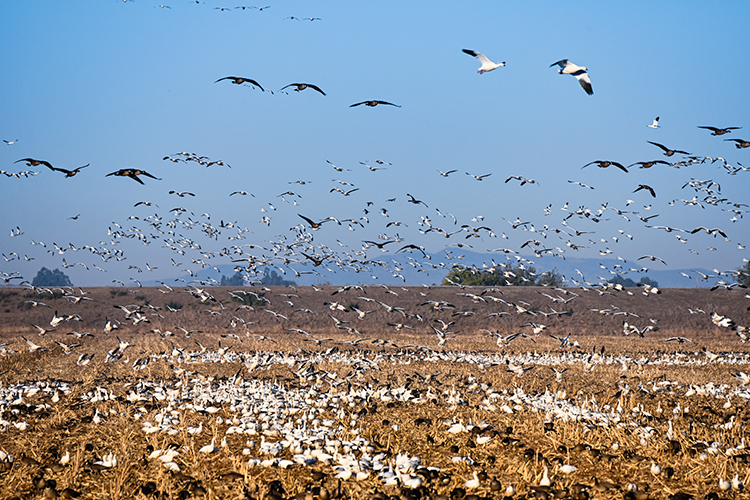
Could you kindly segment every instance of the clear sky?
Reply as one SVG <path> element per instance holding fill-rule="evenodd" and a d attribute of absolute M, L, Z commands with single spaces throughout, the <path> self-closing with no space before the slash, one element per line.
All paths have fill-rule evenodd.
<path fill-rule="evenodd" d="M 208 252 L 249 244 L 272 248 L 270 241 L 293 243 L 303 215 L 317 222 L 327 217 L 358 220 L 360 224 L 324 222 L 305 253 L 332 254 L 341 259 L 423 260 L 418 252 L 394 252 L 405 244 L 415 244 L 434 254 L 455 243 L 468 244 L 475 253 L 506 247 L 531 257 L 541 270 L 557 266 L 562 257 L 624 258 L 624 268 L 732 270 L 742 264 L 750 238 L 748 207 L 731 205 L 750 202 L 750 172 L 733 169 L 750 164 L 750 148 L 739 149 L 726 139 L 750 139 L 749 70 L 741 56 L 750 43 L 748 2 L 432 2 L 268 1 L 262 4 L 208 0 L 84 0 L 73 2 L 4 0 L 0 5 L 0 43 L 2 47 L 0 138 L 13 144 L 0 143 L 0 169 L 12 174 L 30 169 L 39 175 L 18 178 L 2 176 L 1 272 L 18 272 L 30 281 L 41 266 L 64 270 L 77 285 L 109 285 L 114 279 L 167 280 L 201 268 L 192 258 L 212 265 L 231 264 L 230 256 L 203 257 L 195 247 L 180 255 L 164 244 L 184 236 Z M 657 164 L 650 169 L 582 166 L 597 159 L 625 164 L 649 160 L 682 161 L 686 155 L 667 157 L 647 140 L 720 161 L 680 166 Z M 587 68 L 595 95 L 588 96 L 572 76 L 559 74 L 551 64 L 564 58 Z M 282 253 L 244 247 L 243 251 L 281 267 L 301 268 L 300 246 L 285 265 Z M 225 166 L 161 160 L 182 151 L 231 164 Z M 480 75 L 478 61 L 461 50 L 473 49 L 506 66 Z M 24 158 L 42 159 L 63 170 L 89 165 L 74 176 L 14 161 Z M 142 177 L 144 184 L 107 174 L 125 168 L 143 169 L 161 180 Z M 449 233 L 466 224 L 490 227 L 467 240 L 467 230 L 449 236 L 430 229 L 422 217 Z M 654 229 L 646 224 L 692 230 L 701 225 L 722 230 L 728 237 Z M 398 236 L 402 241 L 361 253 L 364 241 Z M 254 79 L 267 91 L 220 80 L 228 75 Z M 536 259 L 524 243 L 532 238 L 551 251 Z M 745 127 L 718 137 L 697 126 Z M 715 180 L 710 192 L 682 186 L 692 180 Z M 595 213 L 607 203 L 601 217 L 568 216 L 581 205 Z M 279 89 L 291 83 L 312 83 L 327 94 L 307 90 Z M 349 107 L 364 100 L 384 100 L 401 106 Z M 91 245 L 100 256 L 88 250 L 56 252 L 52 243 L 62 247 Z M 117 233 L 146 235 L 149 246 L 134 238 L 113 238 Z M 445 270 L 431 271 L 425 282 L 440 282 Z M 636 259 L 646 254 L 661 257 L 667 264 Z M 633 192 L 642 183 L 655 189 L 656 199 L 645 190 Z M 169 210 L 178 206 L 191 210 L 176 217 Z M 100 258 L 117 250 L 126 260 Z M 537 181 L 522 186 L 512 174 Z M 352 273 L 345 281 L 362 282 L 365 276 Z M 195 197 L 169 194 L 171 190 L 193 192 Z M 500 262 L 506 255 L 495 251 L 488 256 Z M 63 269 L 61 261 L 87 264 Z M 513 230 L 509 221 L 530 222 Z M 235 223 L 235 228 L 219 228 L 221 221 Z M 660 129 L 647 128 L 658 115 Z M 425 204 L 408 203 L 408 193 Z M 210 226 L 221 232 L 210 239 Z M 338 173 L 326 160 L 346 170 Z M 645 223 L 638 218 L 659 214 Z"/>

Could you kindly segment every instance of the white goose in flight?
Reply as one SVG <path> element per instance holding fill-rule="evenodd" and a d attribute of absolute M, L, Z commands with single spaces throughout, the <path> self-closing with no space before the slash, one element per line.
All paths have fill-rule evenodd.
<path fill-rule="evenodd" d="M 480 74 L 491 71 L 499 67 L 503 67 L 507 64 L 505 62 L 495 63 L 488 59 L 485 55 L 480 52 L 475 51 L 467 49 L 462 49 L 463 52 L 476 58 L 482 65 L 476 70 Z"/>
<path fill-rule="evenodd" d="M 583 66 L 579 66 L 566 59 L 563 59 L 552 64 L 550 67 L 557 65 L 561 68 L 558 72 L 560 74 L 566 74 L 574 76 L 588 95 L 593 95 L 593 91 L 590 78 L 587 72 L 587 67 Z"/>

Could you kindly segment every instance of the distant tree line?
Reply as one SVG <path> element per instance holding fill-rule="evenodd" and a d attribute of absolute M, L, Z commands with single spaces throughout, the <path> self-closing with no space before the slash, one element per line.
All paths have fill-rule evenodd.
<path fill-rule="evenodd" d="M 744 265 L 740 266 L 737 270 L 737 283 L 745 287 L 750 287 L 750 261 L 746 261 Z"/>
<path fill-rule="evenodd" d="M 480 269 L 474 266 L 455 265 L 442 281 L 442 285 L 451 286 L 550 286 L 555 287 L 563 285 L 563 278 L 556 269 L 540 273 L 532 266 L 518 265 L 514 267 Z"/>
<path fill-rule="evenodd" d="M 62 272 L 57 268 L 51 271 L 45 267 L 42 267 L 32 281 L 32 286 L 49 287 L 57 287 L 72 286 L 72 283 L 67 275 Z"/>
<path fill-rule="evenodd" d="M 274 270 L 266 268 L 259 284 L 263 286 L 296 286 L 296 282 L 289 280 L 285 280 Z M 220 286 L 248 286 L 249 284 L 245 274 L 237 271 L 233 276 L 229 277 L 222 275 L 220 282 Z"/>
<path fill-rule="evenodd" d="M 607 282 L 613 284 L 619 284 L 623 287 L 636 287 L 644 285 L 649 285 L 653 287 L 658 287 L 658 282 L 645 276 L 641 277 L 641 279 L 637 282 L 629 278 L 624 278 L 618 275 Z"/>

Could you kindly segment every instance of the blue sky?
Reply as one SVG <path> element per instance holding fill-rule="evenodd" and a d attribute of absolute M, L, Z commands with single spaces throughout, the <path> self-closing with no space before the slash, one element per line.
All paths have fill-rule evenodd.
<path fill-rule="evenodd" d="M 173 229 L 213 252 L 237 243 L 272 246 L 268 241 L 294 240 L 301 213 L 314 220 L 368 217 L 353 229 L 330 222 L 312 233 L 318 253 L 334 253 L 344 259 L 362 250 L 362 241 L 399 237 L 403 242 L 365 252 L 368 259 L 407 260 L 407 253 L 394 254 L 396 247 L 413 243 L 434 254 L 454 243 L 470 244 L 479 253 L 501 247 L 517 250 L 530 238 L 544 242 L 541 247 L 566 250 L 532 260 L 540 270 L 558 266 L 562 257 L 625 258 L 626 266 L 643 267 L 642 254 L 657 255 L 669 264 L 647 263 L 655 269 L 735 269 L 749 253 L 739 248 L 750 242 L 747 216 L 732 222 L 731 203 L 748 203 L 749 171 L 729 175 L 722 162 L 622 170 L 582 165 L 598 159 L 628 164 L 651 160 L 680 161 L 683 155 L 666 158 L 649 140 L 700 156 L 723 157 L 731 166 L 750 165 L 750 149 L 738 149 L 724 138 L 750 139 L 750 108 L 746 95 L 749 69 L 737 57 L 750 42 L 744 23 L 750 16 L 750 5 L 740 1 L 711 4 L 700 2 L 469 2 L 267 2 L 268 9 L 234 9 L 246 2 L 174 2 L 105 0 L 70 2 L 9 0 L 0 5 L 0 41 L 5 50 L 0 89 L 4 97 L 0 139 L 18 142 L 0 145 L 0 169 L 10 172 L 37 171 L 31 178 L 3 177 L 1 248 L 10 261 L 0 261 L 2 272 L 18 272 L 30 280 L 41 266 L 61 268 L 61 259 L 88 264 L 65 270 L 78 285 L 110 284 L 113 279 L 172 279 L 201 257 L 197 249 L 180 256 L 163 245 L 171 208 L 187 207 L 198 225 Z M 701 225 L 722 228 L 729 238 L 650 229 L 635 215 L 618 216 L 612 208 L 659 216 L 647 223 L 691 230 Z M 549 64 L 565 58 L 588 68 L 595 95 L 587 96 L 572 76 L 560 75 Z M 707 194 L 682 186 L 691 179 L 715 181 L 721 185 L 720 204 L 686 205 L 684 201 Z M 48 254 L 53 244 L 121 249 L 127 260 L 105 262 L 91 251 Z M 464 224 L 489 226 L 494 234 L 466 240 L 467 231 L 450 236 L 427 233 L 422 216 L 449 232 Z M 227 162 L 232 168 L 163 161 L 163 157 L 184 151 Z M 148 246 L 122 238 L 111 246 L 114 223 L 156 236 Z M 608 203 L 600 223 L 573 216 L 563 226 L 564 204 L 596 210 Z M 74 178 L 14 161 L 30 156 L 69 170 L 90 163 Z M 467 47 L 508 65 L 479 76 L 477 60 L 461 52 Z M 248 230 L 239 241 L 235 229 L 223 229 L 215 241 L 200 233 L 200 224 L 218 225 L 223 219 Z M 142 168 L 163 180 L 136 181 L 104 175 L 123 168 Z M 216 80 L 229 75 L 253 78 L 271 93 Z M 282 93 L 278 89 L 292 82 L 316 83 L 326 95 L 310 90 Z M 746 127 L 717 138 L 697 126 Z M 403 106 L 348 107 L 371 98 Z M 543 230 L 543 226 L 590 232 L 576 237 Z M 377 159 L 392 163 L 375 172 L 359 163 Z M 532 222 L 535 232 L 510 227 L 516 218 Z M 158 234 L 143 218 L 157 215 L 165 234 Z M 633 191 L 640 183 L 654 187 L 657 197 Z M 130 265 L 145 268 L 145 262 L 159 270 L 136 276 Z M 534 185 L 505 180 L 513 174 L 536 180 Z M 210 265 L 232 264 L 227 257 L 213 256 Z M 191 191 L 197 196 L 178 198 L 168 191 Z M 425 281 L 438 283 L 445 273 L 437 270 Z M 330 189 L 359 189 L 346 197 Z M 139 201 L 152 201 L 160 207 L 132 206 Z M 314 21 L 289 20 L 287 16 L 322 18 Z M 407 193 L 428 205 L 408 204 Z M 466 174 L 493 174 L 479 182 Z M 169 263 L 175 257 L 185 262 L 179 270 Z M 325 160 L 350 170 L 337 173 Z M 646 127 L 658 115 L 661 129 Z M 570 184 L 569 180 L 584 182 L 594 190 Z M 255 197 L 228 194 L 245 189 Z M 574 252 L 565 241 L 586 247 Z M 437 171 L 458 170 L 446 178 Z M 300 196 L 278 196 L 289 189 Z M 362 281 L 354 273 L 343 281 Z M 24 234 L 10 236 L 17 226 Z"/>

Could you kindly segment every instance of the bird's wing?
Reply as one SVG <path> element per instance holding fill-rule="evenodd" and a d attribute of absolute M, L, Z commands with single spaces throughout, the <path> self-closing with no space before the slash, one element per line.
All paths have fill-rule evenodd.
<path fill-rule="evenodd" d="M 257 81 L 250 79 L 244 79 L 248 82 L 258 87 L 263 91 L 264 91 L 264 89 Z"/>
<path fill-rule="evenodd" d="M 668 151 L 670 150 L 666 147 L 658 143 L 653 142 L 651 141 L 647 141 L 647 142 L 660 148 L 664 151 Z"/>
<path fill-rule="evenodd" d="M 578 72 L 573 74 L 579 82 L 582 87 L 588 95 L 593 95 L 593 90 L 589 76 L 587 72 L 583 71 Z"/>
<path fill-rule="evenodd" d="M 297 215 L 301 217 L 302 218 L 307 222 L 308 222 L 308 224 L 312 226 L 315 225 L 314 221 L 300 214 Z"/>
<path fill-rule="evenodd" d="M 492 64 L 492 63 L 483 53 L 471 50 L 465 49 L 463 49 L 463 52 L 472 56 L 478 59 L 483 66 L 486 64 Z"/>
<path fill-rule="evenodd" d="M 367 101 L 364 101 L 350 105 L 350 107 L 354 107 L 367 103 Z"/>
<path fill-rule="evenodd" d="M 550 65 L 550 67 L 557 65 L 563 68 L 569 64 L 569 62 L 567 59 L 563 59 L 563 60 L 558 61 Z"/>
<path fill-rule="evenodd" d="M 312 84 L 307 84 L 308 87 L 313 89 L 319 92 L 323 95 L 325 96 L 326 95 L 324 91 L 317 86 Z"/>
<path fill-rule="evenodd" d="M 617 162 L 611 162 L 611 164 L 622 170 L 627 173 L 628 171 L 626 167 L 625 167 L 621 164 Z"/>
<path fill-rule="evenodd" d="M 389 105 L 397 107 L 401 107 L 400 105 L 396 105 L 392 103 L 384 101 L 377 101 L 378 105 L 379 104 Z"/>

